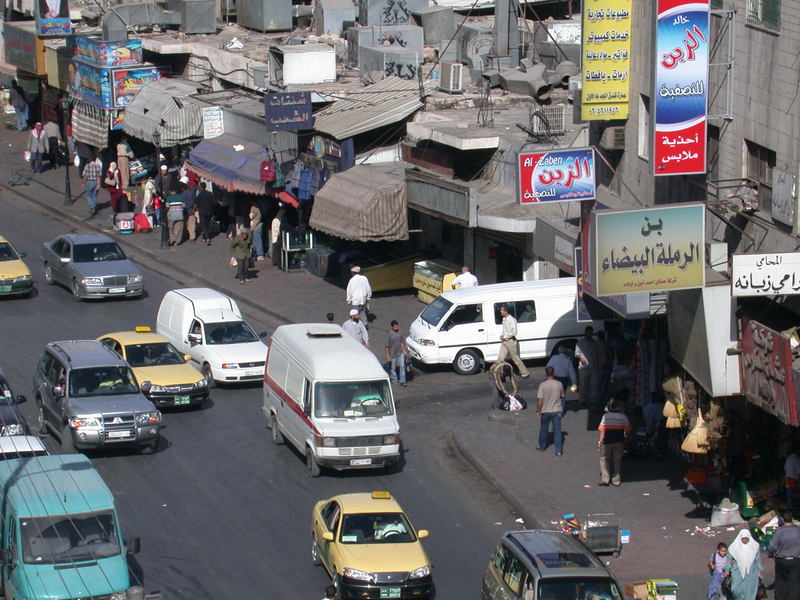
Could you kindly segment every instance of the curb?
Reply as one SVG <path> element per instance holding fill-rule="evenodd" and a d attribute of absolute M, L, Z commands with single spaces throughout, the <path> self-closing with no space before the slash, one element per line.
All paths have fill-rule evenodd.
<path fill-rule="evenodd" d="M 124 237 L 88 221 L 79 218 L 62 209 L 61 207 L 22 192 L 16 188 L 0 182 L 0 189 L 14 194 L 47 210 L 49 214 L 62 221 L 79 225 L 100 233 L 108 235 L 117 241 L 123 248 L 132 249 L 135 253 L 144 255 L 152 262 L 162 267 L 165 263 L 160 257 L 151 251 L 140 246 L 126 243 Z M 292 319 L 259 305 L 253 301 L 215 283 L 196 273 L 177 264 L 169 263 L 169 268 L 187 277 L 193 278 L 203 283 L 208 287 L 214 289 L 235 299 L 238 303 L 266 316 L 268 320 L 276 320 L 282 323 L 291 323 Z M 169 278 L 170 274 L 159 268 L 154 268 L 151 264 L 150 268 Z M 35 182 L 45 188 L 52 191 L 54 189 L 40 182 Z"/>
<path fill-rule="evenodd" d="M 526 528 L 547 529 L 525 504 L 517 499 L 501 482 L 487 466 L 460 441 L 457 433 L 451 432 L 448 436 L 448 445 L 450 449 L 474 469 L 490 486 L 496 490 L 499 494 L 524 521 Z"/>

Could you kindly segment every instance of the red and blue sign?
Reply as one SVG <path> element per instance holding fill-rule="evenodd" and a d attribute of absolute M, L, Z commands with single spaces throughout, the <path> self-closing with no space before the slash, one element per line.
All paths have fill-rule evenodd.
<path fill-rule="evenodd" d="M 709 43 L 709 0 L 658 0 L 654 102 L 654 142 L 653 163 L 655 175 L 697 174 L 706 172 L 707 118 Z"/>
<path fill-rule="evenodd" d="M 543 202 L 590 200 L 596 197 L 595 166 L 594 152 L 592 148 L 586 149 L 566 149 L 544 152 L 520 152 L 518 156 L 518 193 L 520 203 L 525 204 Z"/>

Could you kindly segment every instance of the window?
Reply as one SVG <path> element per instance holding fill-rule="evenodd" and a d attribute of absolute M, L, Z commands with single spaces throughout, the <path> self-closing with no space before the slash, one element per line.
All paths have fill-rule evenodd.
<path fill-rule="evenodd" d="M 206 343 L 210 345 L 223 345 L 241 343 L 249 343 L 259 341 L 256 335 L 247 323 L 240 321 L 228 321 L 230 322 L 210 323 L 206 323 Z"/>
<path fill-rule="evenodd" d="M 501 545 L 497 549 L 495 554 L 492 560 L 492 563 L 499 573 L 502 573 L 503 567 L 507 560 L 510 555 L 508 549 Z"/>
<path fill-rule="evenodd" d="M 315 387 L 314 402 L 315 416 L 322 418 L 346 418 L 387 416 L 393 414 L 393 409 L 388 381 L 335 382 L 317 383 Z"/>
<path fill-rule="evenodd" d="M 48 353 L 44 353 L 40 361 L 39 366 L 39 373 L 49 381 L 52 382 L 49 376 L 49 373 L 51 370 L 54 362 L 56 362 L 54 358 Z"/>
<path fill-rule="evenodd" d="M 52 244 L 52 250 L 58 257 L 66 258 L 70 256 L 70 252 L 69 245 L 65 240 L 60 239 Z"/>
<path fill-rule="evenodd" d="M 166 342 L 155 342 L 153 343 L 128 345 L 125 347 L 126 359 L 129 364 L 133 367 L 142 367 L 172 365 L 180 365 L 185 363 L 183 356 L 170 344 Z M 121 355 L 121 348 L 115 343 L 114 349 Z"/>
<path fill-rule="evenodd" d="M 96 368 L 82 368 L 71 371 L 69 378 L 69 397 L 83 397 L 134 394 L 140 390 L 129 367 L 98 367 Z"/>
<path fill-rule="evenodd" d="M 122 354 L 122 348 L 118 342 L 110 338 L 104 338 L 102 341 L 103 344 L 121 356 Z M 140 366 L 138 365 L 132 365 L 133 366 Z"/>
<path fill-rule="evenodd" d="M 19 257 L 11 245 L 5 242 L 0 242 L 0 262 L 19 260 Z"/>
<path fill-rule="evenodd" d="M 494 304 L 495 324 L 502 324 L 502 317 L 499 310 L 504 306 L 509 306 L 509 312 L 511 316 L 515 317 L 518 323 L 534 322 L 536 319 L 535 300 L 526 300 L 511 302 L 503 302 Z"/>
<path fill-rule="evenodd" d="M 649 160 L 650 137 L 650 100 L 648 96 L 640 94 L 638 108 L 638 153 L 639 157 L 645 160 Z"/>
<path fill-rule="evenodd" d="M 124 260 L 126 257 L 124 253 L 116 243 L 111 242 L 109 243 L 85 244 L 75 245 L 73 249 L 73 260 L 77 263 L 94 262 L 113 261 Z"/>
<path fill-rule="evenodd" d="M 452 303 L 445 299 L 439 296 L 421 312 L 420 318 L 431 326 L 437 326 L 444 315 L 448 312 L 452 305 Z"/>
<path fill-rule="evenodd" d="M 774 151 L 747 140 L 745 140 L 747 154 L 746 173 L 746 177 L 755 181 L 759 184 L 758 200 L 761 209 L 767 212 L 771 212 L 772 202 L 772 172 L 776 162 L 776 155 Z"/>
<path fill-rule="evenodd" d="M 779 31 L 781 24 L 781 0 L 747 0 L 747 23 L 760 26 L 774 30 Z"/>
<path fill-rule="evenodd" d="M 275 381 L 276 384 L 282 388 L 285 388 L 286 377 L 288 366 L 288 358 L 281 348 L 274 344 L 270 348 L 268 355 L 267 368 L 267 373 L 268 377 Z"/>
<path fill-rule="evenodd" d="M 471 304 L 469 305 L 461 305 L 456 307 L 447 319 L 443 328 L 444 331 L 455 326 L 470 323 L 483 322 L 482 312 L 482 308 L 481 304 Z"/>
<path fill-rule="evenodd" d="M 525 573 L 525 569 L 522 563 L 517 557 L 512 555 L 506 563 L 503 573 L 503 578 L 507 586 L 514 594 L 518 596 L 520 592 L 522 579 Z"/>
<path fill-rule="evenodd" d="M 403 513 L 356 513 L 345 515 L 343 520 L 340 541 L 349 544 L 406 543 L 415 542 L 417 538 Z"/>
<path fill-rule="evenodd" d="M 117 555 L 121 552 L 113 513 L 108 512 L 41 517 L 28 517 L 20 519 L 20 527 L 24 562 L 30 564 L 53 564 L 102 559 Z"/>
<path fill-rule="evenodd" d="M 332 501 L 325 510 L 323 515 L 323 519 L 330 532 L 335 532 L 338 526 L 340 514 L 340 509 L 338 503 Z"/>
<path fill-rule="evenodd" d="M 614 582 L 607 578 L 572 578 L 544 579 L 539 581 L 539 592 L 537 597 L 542 600 L 559 600 L 563 599 L 592 600 L 599 598 L 611 600 L 622 600 L 622 595 Z"/>

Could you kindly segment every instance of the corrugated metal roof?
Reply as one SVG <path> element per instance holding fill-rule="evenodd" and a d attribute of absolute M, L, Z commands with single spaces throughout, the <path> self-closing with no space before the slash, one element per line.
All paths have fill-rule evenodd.
<path fill-rule="evenodd" d="M 423 106 L 419 85 L 415 81 L 391 76 L 337 101 L 315 114 L 314 129 L 340 140 L 400 121 Z"/>
<path fill-rule="evenodd" d="M 161 134 L 161 146 L 165 147 L 201 138 L 203 134 L 202 111 L 199 105 L 187 97 L 198 92 L 202 85 L 179 79 L 162 79 L 146 85 L 140 89 L 130 104 L 126 107 L 123 126 L 126 133 L 149 143 L 153 142 L 152 135 L 157 129 Z"/>

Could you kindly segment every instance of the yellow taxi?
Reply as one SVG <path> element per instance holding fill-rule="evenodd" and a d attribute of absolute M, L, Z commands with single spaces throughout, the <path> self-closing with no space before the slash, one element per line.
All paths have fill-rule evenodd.
<path fill-rule="evenodd" d="M 0 295 L 19 295 L 30 296 L 33 290 L 33 282 L 31 272 L 27 266 L 21 259 L 25 257 L 25 253 L 19 253 L 7 239 L 0 235 Z"/>
<path fill-rule="evenodd" d="M 315 564 L 322 564 L 331 576 L 340 600 L 389 599 L 431 599 L 434 592 L 430 562 L 420 540 L 428 536 L 428 530 L 415 530 L 400 506 L 389 492 L 376 491 L 371 493 L 342 494 L 316 503 L 312 511 L 312 558 Z"/>
<path fill-rule="evenodd" d="M 144 394 L 158 407 L 176 407 L 203 404 L 209 397 L 208 382 L 201 372 L 187 361 L 189 357 L 181 354 L 164 338 L 152 332 L 151 328 L 139 326 L 133 331 L 126 331 L 106 334 L 97 338 L 101 342 L 116 352 L 128 362 L 140 384 L 148 380 L 152 386 Z"/>

